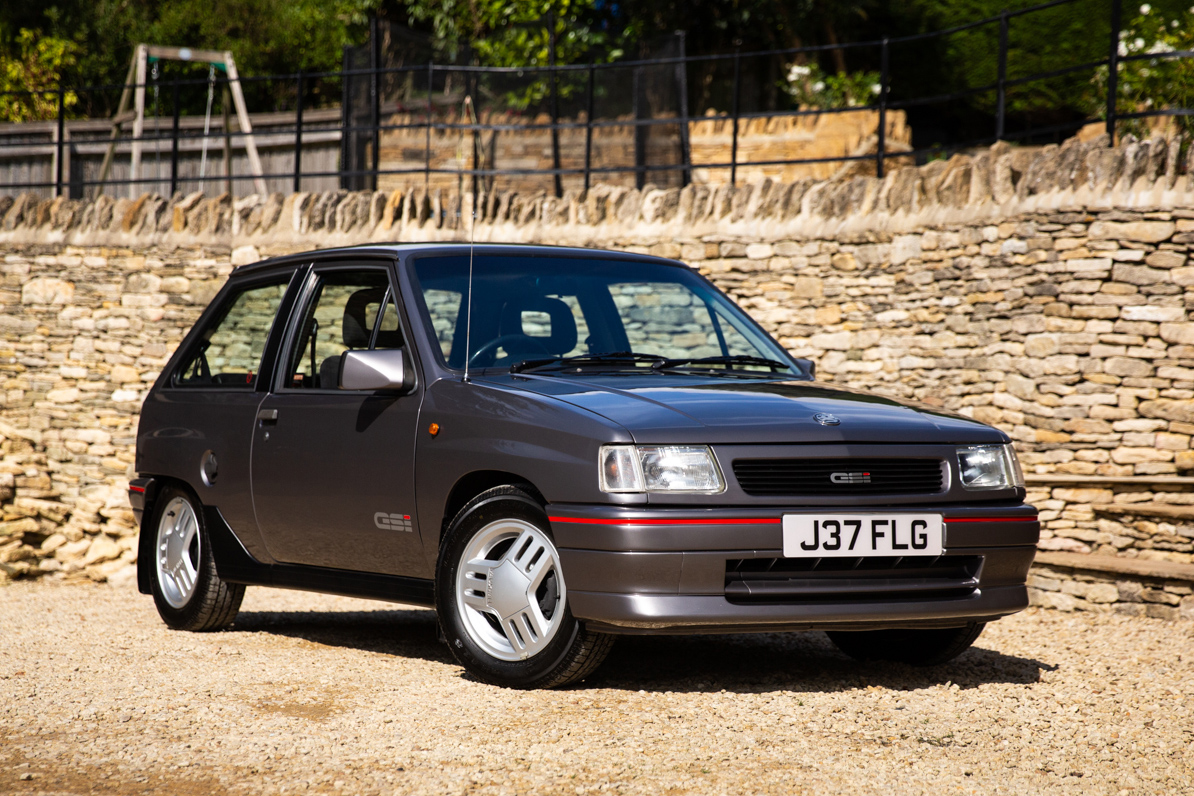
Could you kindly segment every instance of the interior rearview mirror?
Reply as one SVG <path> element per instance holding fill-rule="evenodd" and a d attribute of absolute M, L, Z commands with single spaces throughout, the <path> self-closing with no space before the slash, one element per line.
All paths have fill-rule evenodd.
<path fill-rule="evenodd" d="M 383 390 L 408 390 L 414 387 L 414 373 L 406 359 L 404 349 L 385 349 L 383 350 L 350 350 L 343 353 L 341 359 L 339 387 L 344 390 L 366 391 Z"/>

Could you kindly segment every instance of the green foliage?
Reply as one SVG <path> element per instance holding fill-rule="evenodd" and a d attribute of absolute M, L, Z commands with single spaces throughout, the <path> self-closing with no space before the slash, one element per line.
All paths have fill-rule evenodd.
<path fill-rule="evenodd" d="M 136 43 L 147 43 L 232 51 L 242 74 L 289 74 L 301 69 L 336 72 L 340 67 L 342 46 L 361 42 L 367 31 L 368 15 L 382 0 L 128 0 L 50 0 L 45 4 L 34 2 L 0 3 L 0 47 L 12 48 L 16 41 L 4 41 L 3 32 L 23 28 L 44 30 L 47 38 L 71 43 L 73 60 L 63 65 L 63 77 L 67 82 L 86 85 L 123 84 Z M 120 94 L 118 90 L 80 96 L 81 109 L 92 115 L 110 115 Z M 193 72 L 177 64 L 166 64 L 167 74 L 200 77 L 197 66 Z"/>
<path fill-rule="evenodd" d="M 1109 39 L 1110 0 L 1087 0 L 1009 18 L 1006 75 L 1009 80 L 1106 58 Z M 919 87 L 922 95 L 993 85 L 998 78 L 1000 25 L 994 22 L 954 34 L 930 45 L 941 47 L 944 85 Z M 1009 113 L 1023 113 L 1071 106 L 1083 95 L 1090 72 L 1079 72 L 1021 86 L 1010 86 L 1007 92 L 1006 108 Z M 1037 0 L 914 0 L 912 4 L 925 14 L 928 30 L 947 28 L 998 15 L 1005 8 L 1012 11 L 1037 4 Z M 981 110 L 992 113 L 996 105 L 995 91 L 989 91 L 969 97 L 967 103 Z M 911 53 L 901 50 L 892 55 L 908 58 Z"/>
<path fill-rule="evenodd" d="M 744 52 L 824 44 L 883 36 L 885 32 L 873 26 L 872 19 L 877 12 L 893 5 L 875 0 L 639 0 L 624 4 L 626 30 L 631 39 L 646 40 L 678 30 L 687 30 L 690 53 L 729 52 L 738 47 Z M 844 71 L 839 63 L 834 63 L 834 71 Z"/>
<path fill-rule="evenodd" d="M 872 71 L 863 71 L 851 73 L 826 74 L 817 63 L 807 65 L 793 64 L 788 67 L 787 80 L 781 86 L 801 108 L 816 109 L 829 109 L 870 105 L 876 102 L 880 89 L 880 73 Z"/>
<path fill-rule="evenodd" d="M 531 0 L 527 2 L 510 2 L 506 0 L 409 0 L 405 6 L 412 22 L 430 24 L 435 37 L 455 55 L 469 45 L 480 64 L 492 66 L 543 66 L 549 63 L 550 20 L 554 19 L 557 63 L 577 63 L 601 52 L 606 58 L 618 55 L 613 37 L 600 27 L 599 0 Z"/>
<path fill-rule="evenodd" d="M 376 4 L 373 0 L 173 0 L 161 4 L 156 19 L 152 20 L 140 38 L 146 42 L 232 51 L 239 69 L 247 74 L 287 74 L 299 70 L 339 69 L 342 46 L 359 42 L 367 28 L 368 14 Z"/>
<path fill-rule="evenodd" d="M 1194 9 L 1162 10 L 1145 3 L 1121 31 L 1119 55 L 1133 60 L 1121 61 L 1118 72 L 1117 107 L 1119 113 L 1145 112 L 1169 108 L 1194 108 L 1194 60 L 1186 58 L 1164 58 L 1165 53 L 1194 50 Z M 1107 93 L 1107 71 L 1105 67 L 1099 70 L 1093 82 L 1094 88 L 1091 99 L 1099 104 L 1093 109 L 1096 115 L 1101 115 L 1103 108 L 1100 101 Z M 1132 119 L 1121 122 L 1120 131 L 1133 133 L 1140 137 L 1147 135 L 1148 125 L 1143 119 Z M 1194 118 L 1180 115 L 1173 120 L 1186 135 L 1194 134 Z M 1155 58 L 1134 59 L 1140 55 L 1155 55 Z"/>
<path fill-rule="evenodd" d="M 38 89 L 59 88 L 64 70 L 74 65 L 78 48 L 73 42 L 41 35 L 40 31 L 21 29 L 12 45 L 0 51 L 0 92 L 19 92 L 15 93 L 0 93 L 0 121 L 19 122 L 49 120 L 57 117 L 59 96 L 57 90 L 46 91 Z M 77 95 L 72 91 L 66 91 L 62 97 L 64 107 L 68 109 L 77 104 Z"/>
<path fill-rule="evenodd" d="M 452 59 L 459 59 L 467 46 L 470 58 L 481 65 L 504 67 L 536 67 L 549 65 L 553 23 L 555 36 L 555 61 L 559 64 L 612 61 L 623 54 L 619 46 L 620 37 L 607 32 L 599 0 L 531 0 L 527 2 L 510 2 L 506 0 L 410 0 L 405 7 L 413 24 L 429 24 L 434 36 Z M 513 108 L 524 109 L 540 103 L 549 91 L 548 81 L 531 79 L 518 88 L 503 92 L 504 103 Z M 569 81 L 561 79 L 560 92 L 565 98 L 577 89 Z"/>

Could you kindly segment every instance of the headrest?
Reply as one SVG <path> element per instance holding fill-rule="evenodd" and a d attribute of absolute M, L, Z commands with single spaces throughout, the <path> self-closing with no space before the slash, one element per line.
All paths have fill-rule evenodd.
<path fill-rule="evenodd" d="M 370 340 L 371 329 L 367 322 L 367 310 L 370 305 L 378 305 L 378 310 L 374 318 L 381 310 L 380 306 L 385 294 L 385 288 L 380 287 L 359 290 L 353 293 L 345 304 L 342 328 L 342 338 L 344 345 L 350 348 L 367 348 Z"/>
<path fill-rule="evenodd" d="M 500 331 L 501 335 L 514 334 L 523 334 L 534 339 L 543 345 L 552 355 L 562 355 L 573 349 L 577 343 L 578 336 L 576 323 L 570 307 L 562 300 L 553 298 L 530 296 L 520 296 L 507 302 L 502 310 Z M 536 312 L 548 314 L 550 321 L 550 333 L 547 337 L 540 334 L 530 334 L 523 326 L 525 312 Z"/>

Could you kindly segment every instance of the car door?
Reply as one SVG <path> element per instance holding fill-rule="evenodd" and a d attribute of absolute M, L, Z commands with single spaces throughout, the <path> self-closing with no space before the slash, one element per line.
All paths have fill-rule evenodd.
<path fill-rule="evenodd" d="M 288 292 L 296 271 L 293 266 L 256 275 L 234 278 L 200 320 L 161 385 L 151 393 L 142 410 L 142 429 L 153 429 L 138 439 L 138 471 L 177 478 L 192 486 L 204 505 L 217 509 L 250 553 L 264 554 L 257 530 L 250 486 L 250 450 L 257 409 L 264 398 L 293 292 Z"/>
<path fill-rule="evenodd" d="M 413 457 L 422 386 L 404 394 L 393 391 L 362 392 L 338 390 L 340 354 L 353 349 L 406 348 L 409 367 L 416 367 L 399 309 L 400 301 L 388 262 L 317 264 L 308 280 L 271 391 L 257 412 L 252 461 L 253 492 L 257 523 L 270 554 L 280 562 L 395 575 L 421 575 L 423 561 L 415 511 Z"/>

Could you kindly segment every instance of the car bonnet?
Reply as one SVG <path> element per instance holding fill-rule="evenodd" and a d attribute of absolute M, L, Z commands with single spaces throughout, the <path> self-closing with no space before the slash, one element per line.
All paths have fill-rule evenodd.
<path fill-rule="evenodd" d="M 808 381 L 761 380 L 662 374 L 568 375 L 519 374 L 486 379 L 552 398 L 595 413 L 623 426 L 641 443 L 697 443 L 718 444 L 783 443 L 951 443 L 966 444 L 1007 442 L 1009 438 L 997 429 L 936 407 Z"/>

